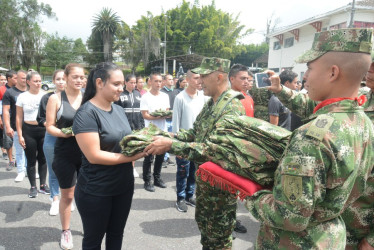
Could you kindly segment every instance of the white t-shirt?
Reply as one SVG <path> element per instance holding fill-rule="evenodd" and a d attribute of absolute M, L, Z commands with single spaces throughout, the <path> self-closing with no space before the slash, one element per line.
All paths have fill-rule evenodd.
<path fill-rule="evenodd" d="M 158 95 L 154 95 L 149 92 L 147 92 L 141 97 L 140 106 L 140 110 L 143 111 L 148 111 L 149 114 L 157 110 L 161 109 L 163 110 L 170 109 L 169 96 L 163 92 L 159 92 L 159 94 Z M 166 119 L 149 120 L 145 119 L 144 118 L 145 123 L 145 127 L 148 127 L 151 122 L 153 124 L 164 131 L 167 131 L 166 120 Z"/>
<path fill-rule="evenodd" d="M 41 98 L 42 98 L 45 93 L 41 91 L 37 94 L 32 94 L 28 91 L 25 92 L 20 94 L 17 99 L 16 104 L 16 106 L 22 107 L 23 109 L 24 117 L 24 121 L 36 121 L 38 111 Z"/>

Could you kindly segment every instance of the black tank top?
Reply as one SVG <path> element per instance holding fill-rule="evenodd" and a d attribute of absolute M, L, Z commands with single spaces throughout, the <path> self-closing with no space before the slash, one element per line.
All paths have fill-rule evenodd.
<path fill-rule="evenodd" d="M 62 128 L 72 127 L 74 118 L 76 111 L 70 104 L 66 95 L 65 91 L 61 91 L 61 105 L 57 113 L 56 122 L 56 127 L 61 129 Z M 74 157 L 81 158 L 81 152 L 74 136 L 66 138 L 58 137 L 56 141 L 54 152 L 55 154 L 67 156 L 70 158 L 76 158 Z"/>
<path fill-rule="evenodd" d="M 60 129 L 63 128 L 71 127 L 73 125 L 73 121 L 76 111 L 70 104 L 65 91 L 62 91 L 61 94 L 61 105 L 57 113 L 57 116 L 56 127 Z"/>

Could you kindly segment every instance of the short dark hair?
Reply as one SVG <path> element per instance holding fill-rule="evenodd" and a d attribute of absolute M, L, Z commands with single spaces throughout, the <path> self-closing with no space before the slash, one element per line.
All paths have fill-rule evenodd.
<path fill-rule="evenodd" d="M 14 76 L 12 75 L 17 75 L 17 72 L 13 70 L 10 70 L 6 72 L 6 78 L 8 82 L 8 78 L 12 78 Z"/>
<path fill-rule="evenodd" d="M 173 76 L 170 74 L 165 74 L 162 79 L 165 80 L 166 80 L 168 76 Z"/>
<path fill-rule="evenodd" d="M 149 79 L 153 80 L 151 79 L 155 76 L 163 76 L 158 72 L 152 72 L 149 77 Z"/>
<path fill-rule="evenodd" d="M 291 83 L 291 82 L 299 75 L 291 70 L 285 69 L 287 70 L 282 71 L 279 76 L 281 81 L 282 86 L 283 85 L 288 81 Z"/>
<path fill-rule="evenodd" d="M 247 66 L 240 64 L 234 64 L 231 68 L 228 76 L 230 80 L 230 77 L 235 77 L 238 73 L 239 72 L 244 71 L 248 73 L 248 75 L 253 77 L 253 75 L 251 71 L 249 70 Z"/>

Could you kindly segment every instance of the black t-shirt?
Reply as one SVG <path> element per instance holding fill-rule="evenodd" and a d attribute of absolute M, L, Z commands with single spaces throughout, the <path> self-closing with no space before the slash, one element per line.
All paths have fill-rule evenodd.
<path fill-rule="evenodd" d="M 38 112 L 37 117 L 36 119 L 39 125 L 40 126 L 44 127 L 44 123 L 46 122 L 46 108 L 49 98 L 55 92 L 50 92 L 46 94 L 41 98 L 41 99 Z"/>
<path fill-rule="evenodd" d="M 131 129 L 123 109 L 120 106 L 112 104 L 112 111 L 105 111 L 98 108 L 88 101 L 79 108 L 74 118 L 73 129 L 74 134 L 90 132 L 95 132 L 99 134 L 100 142 L 100 149 L 104 151 L 118 153 L 122 152 L 119 144 L 120 140 L 126 135 L 131 134 Z M 126 192 L 129 186 L 134 184 L 132 162 L 115 165 L 109 165 L 91 164 L 82 153 L 82 165 L 78 179 L 77 184 L 87 193 L 98 196 L 108 196 L 117 195 Z"/>
<path fill-rule="evenodd" d="M 268 105 L 269 115 L 276 116 L 278 116 L 279 117 L 278 126 L 282 127 L 286 129 L 291 130 L 291 112 L 288 108 L 283 105 L 277 97 L 273 95 L 270 99 Z"/>
<path fill-rule="evenodd" d="M 14 87 L 11 88 L 6 90 L 5 94 L 4 94 L 2 102 L 3 106 L 6 105 L 10 105 L 10 111 L 9 109 L 10 115 L 10 123 L 11 127 L 15 132 L 16 128 L 16 102 L 19 95 L 24 92 L 20 90 L 14 86 Z"/>

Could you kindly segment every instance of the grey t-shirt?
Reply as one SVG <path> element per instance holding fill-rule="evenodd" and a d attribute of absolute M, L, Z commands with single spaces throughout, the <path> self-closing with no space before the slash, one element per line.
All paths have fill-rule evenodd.
<path fill-rule="evenodd" d="M 187 94 L 186 90 L 184 90 L 178 94 L 175 99 L 172 120 L 172 132 L 175 133 L 182 129 L 187 130 L 193 127 L 193 123 L 195 122 L 196 118 L 201 111 L 205 103 L 205 98 L 202 92 L 197 92 L 197 94 L 193 99 Z"/>
<path fill-rule="evenodd" d="M 286 129 L 291 130 L 291 112 L 288 108 L 283 105 L 277 97 L 273 95 L 270 99 L 268 105 L 269 115 L 276 116 L 278 116 L 279 117 L 278 126 L 282 127 Z"/>

